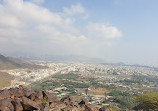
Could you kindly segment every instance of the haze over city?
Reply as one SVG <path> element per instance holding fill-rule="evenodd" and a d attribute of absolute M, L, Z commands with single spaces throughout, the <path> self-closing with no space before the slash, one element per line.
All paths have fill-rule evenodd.
<path fill-rule="evenodd" d="M 28 55 L 32 56 L 45 55 L 57 55 L 67 56 L 72 55 L 83 56 L 102 59 L 105 62 L 124 62 L 130 64 L 138 64 L 154 66 L 158 67 L 158 53 L 156 50 L 158 47 L 158 34 L 157 30 L 158 26 L 158 12 L 157 14 L 158 6 L 157 8 L 158 1 L 156 0 L 98 0 L 56 0 L 0 0 L 0 53 L 11 56 L 21 56 Z"/>

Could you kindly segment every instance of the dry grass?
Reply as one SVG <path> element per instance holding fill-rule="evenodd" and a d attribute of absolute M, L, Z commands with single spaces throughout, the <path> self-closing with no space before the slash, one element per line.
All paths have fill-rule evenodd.
<path fill-rule="evenodd" d="M 0 88 L 2 88 L 7 87 L 11 85 L 11 80 L 14 80 L 15 78 L 15 77 L 9 74 L 4 72 L 0 72 Z"/>

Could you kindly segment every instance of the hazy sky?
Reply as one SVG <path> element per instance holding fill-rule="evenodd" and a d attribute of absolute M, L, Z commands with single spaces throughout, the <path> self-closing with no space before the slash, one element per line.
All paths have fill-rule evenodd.
<path fill-rule="evenodd" d="M 16 54 L 20 55 L 24 54 L 37 55 L 79 55 L 91 57 L 102 58 L 108 62 L 123 62 L 132 64 L 136 63 L 150 65 L 158 66 L 158 0 L 0 0 L 0 53 L 7 54 Z"/>

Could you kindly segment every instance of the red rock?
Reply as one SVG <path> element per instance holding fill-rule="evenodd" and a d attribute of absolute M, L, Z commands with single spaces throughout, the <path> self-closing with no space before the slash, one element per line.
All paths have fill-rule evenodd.
<path fill-rule="evenodd" d="M 49 107 L 52 108 L 54 108 L 55 107 L 55 103 L 54 102 L 50 102 L 50 103 Z"/>
<path fill-rule="evenodd" d="M 88 105 L 88 101 L 86 100 L 82 100 L 79 104 L 81 107 L 87 105 Z"/>
<path fill-rule="evenodd" d="M 7 90 L 9 89 L 3 89 L 5 90 L 1 90 L 0 93 L 0 98 L 2 99 L 6 98 L 10 98 L 10 96 L 11 96 L 9 91 Z"/>
<path fill-rule="evenodd" d="M 85 107 L 85 111 L 98 111 L 94 106 L 90 105 L 86 105 Z"/>
<path fill-rule="evenodd" d="M 14 107 L 11 102 L 11 99 L 3 99 L 1 100 L 0 101 L 0 111 L 14 111 Z"/>
<path fill-rule="evenodd" d="M 69 97 L 65 97 L 60 100 L 67 105 L 74 105 L 75 104 L 71 96 L 67 96 Z"/>
<path fill-rule="evenodd" d="M 19 89 L 24 89 L 24 86 L 23 85 L 19 85 Z"/>
<path fill-rule="evenodd" d="M 35 99 L 35 93 L 32 93 L 29 97 L 30 99 L 34 101 Z"/>
<path fill-rule="evenodd" d="M 39 105 L 40 107 L 40 111 L 50 111 L 50 108 L 48 104 L 47 103 L 43 103 Z"/>
<path fill-rule="evenodd" d="M 42 99 L 43 99 L 43 95 L 42 91 L 37 91 L 39 92 L 35 92 L 37 93 L 35 94 L 37 98 Z"/>
<path fill-rule="evenodd" d="M 24 97 L 22 97 L 22 101 L 23 101 L 22 105 L 24 110 L 32 110 L 30 111 L 34 110 L 38 110 L 39 108 L 37 103 L 28 98 Z"/>
<path fill-rule="evenodd" d="M 14 111 L 23 111 L 23 108 L 19 100 L 12 100 L 11 103 L 12 103 L 14 107 Z"/>
<path fill-rule="evenodd" d="M 103 106 L 103 107 L 98 110 L 101 111 L 108 111 L 110 110 L 106 107 L 108 106 Z"/>
<path fill-rule="evenodd" d="M 53 96 L 47 92 L 46 91 L 42 91 L 43 95 L 43 99 L 46 99 L 47 102 L 53 102 Z"/>

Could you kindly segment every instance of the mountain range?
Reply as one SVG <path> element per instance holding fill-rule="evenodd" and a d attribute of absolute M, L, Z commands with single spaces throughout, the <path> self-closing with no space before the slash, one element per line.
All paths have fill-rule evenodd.
<path fill-rule="evenodd" d="M 43 67 L 32 63 L 20 60 L 16 58 L 8 57 L 6 57 L 0 54 L 0 70 L 16 69 L 23 68 L 31 68 L 32 69 L 43 68 Z"/>

